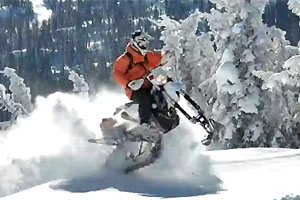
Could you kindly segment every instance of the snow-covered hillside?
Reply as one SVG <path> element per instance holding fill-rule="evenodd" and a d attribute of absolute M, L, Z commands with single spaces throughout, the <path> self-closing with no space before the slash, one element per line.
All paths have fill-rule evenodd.
<path fill-rule="evenodd" d="M 290 195 L 295 199 L 299 198 L 300 192 L 300 150 L 280 149 L 246 149 L 211 151 L 206 151 L 205 147 L 199 144 L 205 134 L 199 125 L 192 125 L 183 119 L 181 125 L 171 133 L 166 135 L 163 140 L 164 148 L 162 156 L 156 163 L 135 173 L 127 175 L 103 167 L 103 163 L 110 151 L 109 147 L 89 144 L 85 139 L 102 136 L 99 127 L 99 121 L 104 117 L 110 116 L 115 107 L 127 100 L 124 94 L 103 92 L 91 100 L 76 95 L 57 93 L 53 94 L 46 98 L 38 97 L 36 108 L 29 117 L 19 118 L 16 125 L 11 128 L 9 132 L 2 132 L 0 136 L 0 193 L 3 200 L 16 199 L 107 199 L 113 198 L 124 199 L 166 198 L 229 199 L 289 199 L 286 195 Z"/>

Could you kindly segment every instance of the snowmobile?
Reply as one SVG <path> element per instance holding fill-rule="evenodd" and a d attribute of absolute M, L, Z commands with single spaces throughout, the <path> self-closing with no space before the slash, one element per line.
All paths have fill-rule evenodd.
<path fill-rule="evenodd" d="M 177 111 L 181 112 L 188 120 L 195 124 L 198 123 L 206 130 L 207 134 L 206 138 L 201 143 L 208 146 L 212 141 L 214 129 L 214 120 L 206 118 L 203 111 L 200 107 L 183 89 L 183 84 L 179 81 L 175 81 L 169 77 L 167 75 L 166 71 L 160 66 L 151 71 L 145 78 L 149 80 L 153 85 L 151 93 L 153 98 L 152 111 L 151 126 L 140 125 L 139 120 L 130 113 L 130 108 L 136 103 L 130 102 L 117 108 L 114 113 L 114 117 L 120 114 L 121 118 L 131 123 L 135 124 L 132 129 L 124 124 L 118 124 L 117 120 L 113 118 L 104 118 L 100 125 L 104 137 L 100 139 L 93 139 L 87 140 L 92 143 L 111 145 L 116 147 L 108 158 L 106 162 L 110 167 L 118 168 L 126 173 L 128 173 L 152 164 L 158 159 L 161 153 L 162 145 L 162 136 L 167 133 L 168 133 L 179 125 L 180 119 Z M 184 110 L 179 104 L 180 96 L 183 96 L 196 111 L 197 115 L 193 116 Z M 136 109 L 134 112 L 137 113 Z"/>

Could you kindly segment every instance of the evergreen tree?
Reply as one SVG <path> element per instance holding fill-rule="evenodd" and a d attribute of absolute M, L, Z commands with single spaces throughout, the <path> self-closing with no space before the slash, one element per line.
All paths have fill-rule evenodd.
<path fill-rule="evenodd" d="M 271 69 L 275 71 L 280 71 L 286 60 L 299 53 L 297 48 L 289 46 L 289 42 L 284 38 L 284 34 L 281 30 L 274 27 L 269 27 L 263 23 L 262 17 L 267 1 L 234 1 L 212 0 L 216 7 L 212 9 L 210 13 L 202 13 L 197 11 L 186 19 L 180 22 L 164 17 L 157 23 L 165 28 L 162 38 L 165 42 L 164 50 L 173 53 L 171 67 L 184 82 L 188 91 L 196 96 L 201 105 L 206 107 L 207 114 L 213 117 L 218 123 L 222 124 L 224 128 L 216 138 L 226 148 L 268 146 L 272 146 L 275 131 L 291 126 L 283 123 L 287 120 L 280 121 L 280 116 L 276 116 L 274 110 L 283 112 L 280 108 L 284 109 L 284 99 L 279 103 L 276 95 L 271 97 L 262 87 L 262 83 L 257 77 L 257 70 Z M 200 19 L 207 20 L 210 30 L 197 37 L 196 30 Z M 208 51 L 203 53 L 200 45 L 205 46 Z M 274 99 L 280 106 L 274 109 Z M 284 146 L 291 146 L 291 140 L 288 141 Z M 289 139 L 292 132 L 287 132 Z"/>

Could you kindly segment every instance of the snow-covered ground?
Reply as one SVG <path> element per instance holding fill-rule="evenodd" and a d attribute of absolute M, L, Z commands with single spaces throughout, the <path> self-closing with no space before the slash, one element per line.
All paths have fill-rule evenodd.
<path fill-rule="evenodd" d="M 143 177 L 147 171 L 138 173 L 133 175 L 122 175 L 115 173 L 110 173 L 71 179 L 72 180 L 50 182 L 4 198 L 5 200 L 28 199 L 90 199 L 146 199 L 150 199 L 183 197 L 180 199 L 203 199 L 208 200 L 223 199 L 260 199 L 264 200 L 283 199 L 300 199 L 300 181 L 300 175 L 299 171 L 300 161 L 300 150 L 274 149 L 258 149 L 247 149 L 216 151 L 206 153 L 213 159 L 212 167 L 216 174 L 223 182 L 223 190 L 212 194 L 207 194 L 203 192 L 200 186 L 194 185 L 179 184 L 171 183 L 163 184 L 163 182 L 147 180 Z M 192 175 L 197 177 L 197 174 Z"/>
<path fill-rule="evenodd" d="M 114 108 L 126 99 L 118 94 L 104 93 L 92 100 L 77 97 L 73 95 L 57 93 L 45 98 L 38 99 L 36 109 L 28 118 L 22 119 L 7 133 L 0 133 L 0 193 L 3 200 L 30 199 L 112 199 L 159 199 L 163 198 L 198 199 L 212 200 L 219 199 L 243 199 L 274 200 L 300 199 L 300 150 L 265 148 L 207 151 L 199 142 L 204 134 L 199 125 L 190 125 L 187 121 L 183 120 L 181 125 L 171 134 L 166 135 L 163 140 L 164 148 L 162 156 L 156 163 L 133 174 L 125 175 L 113 170 L 103 167 L 103 162 L 111 150 L 107 147 L 89 144 L 85 140 L 92 137 L 100 137 L 100 130 L 98 126 L 100 119 L 108 116 L 112 113 Z"/>

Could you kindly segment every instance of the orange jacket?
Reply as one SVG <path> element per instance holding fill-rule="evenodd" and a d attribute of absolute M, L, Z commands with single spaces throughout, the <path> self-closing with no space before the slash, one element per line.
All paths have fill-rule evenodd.
<path fill-rule="evenodd" d="M 161 53 L 155 52 L 149 52 L 144 56 L 140 54 L 133 49 L 129 43 L 126 48 L 126 52 L 127 52 L 131 54 L 133 59 L 132 58 L 133 63 L 131 67 L 130 64 L 130 59 L 127 55 L 123 54 L 117 58 L 114 64 L 114 69 L 113 73 L 115 81 L 124 87 L 126 95 L 127 95 L 130 100 L 132 95 L 132 91 L 131 89 L 127 87 L 127 85 L 130 81 L 135 80 L 142 78 L 150 72 L 150 70 L 158 66 L 160 62 L 162 57 Z M 148 84 L 146 84 L 141 87 L 150 87 L 148 86 L 144 86 Z M 147 57 L 147 59 L 144 58 Z"/>

